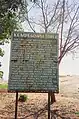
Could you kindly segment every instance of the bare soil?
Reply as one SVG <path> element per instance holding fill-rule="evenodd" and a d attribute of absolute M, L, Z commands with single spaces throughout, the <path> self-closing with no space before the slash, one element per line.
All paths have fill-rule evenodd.
<path fill-rule="evenodd" d="M 55 103 L 51 105 L 51 119 L 79 119 L 79 77 L 75 76 L 74 77 L 68 76 L 64 76 L 66 77 L 60 77 L 60 92 L 59 94 L 55 94 L 56 96 L 56 101 Z M 22 103 L 23 102 L 18 102 L 18 119 L 48 119 L 48 114 L 47 110 L 48 110 L 47 104 L 48 100 L 48 94 L 46 93 L 26 93 L 28 94 L 24 93 L 28 96 L 28 100 L 26 102 Z M 1 92 L 0 93 L 0 119 L 14 119 L 15 111 L 15 93 L 9 93 L 6 91 L 3 92 L 5 93 Z M 20 96 L 20 93 L 19 94 Z"/>

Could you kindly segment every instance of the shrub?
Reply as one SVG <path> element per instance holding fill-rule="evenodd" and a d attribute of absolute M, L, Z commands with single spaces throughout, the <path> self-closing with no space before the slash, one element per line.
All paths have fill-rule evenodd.
<path fill-rule="evenodd" d="M 27 101 L 27 95 L 23 94 L 20 94 L 19 99 L 20 102 L 24 102 Z"/>

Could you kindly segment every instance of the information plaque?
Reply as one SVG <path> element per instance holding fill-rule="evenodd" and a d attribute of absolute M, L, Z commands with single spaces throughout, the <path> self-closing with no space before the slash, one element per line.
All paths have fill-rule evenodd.
<path fill-rule="evenodd" d="M 39 33 L 21 32 L 14 32 L 12 37 L 11 46 L 10 64 L 9 73 L 8 87 L 8 91 L 16 91 L 37 92 L 49 92 L 47 91 L 58 92 L 59 90 L 59 81 L 58 64 L 58 34 L 53 34 L 49 33 L 45 34 L 43 33 Z"/>

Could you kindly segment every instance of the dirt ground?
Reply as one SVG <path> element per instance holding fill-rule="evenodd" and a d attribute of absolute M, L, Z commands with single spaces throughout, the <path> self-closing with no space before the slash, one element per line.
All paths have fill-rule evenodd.
<path fill-rule="evenodd" d="M 77 76 L 61 76 L 60 79 L 60 92 L 59 94 L 55 94 L 56 96 L 56 101 L 55 103 L 51 105 L 51 119 L 79 119 L 79 77 Z M 48 110 L 47 104 L 48 100 L 48 95 L 45 93 L 28 93 L 26 94 L 28 97 L 27 101 L 23 103 L 19 102 L 18 103 L 18 119 L 48 119 L 48 114 L 47 110 Z M 4 92 L 6 93 L 0 93 L 0 119 L 14 119 L 15 111 L 15 95 L 14 93 L 10 93 Z"/>

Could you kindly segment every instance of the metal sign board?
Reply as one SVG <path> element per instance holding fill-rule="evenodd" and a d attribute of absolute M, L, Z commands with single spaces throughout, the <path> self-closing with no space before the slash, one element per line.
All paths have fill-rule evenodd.
<path fill-rule="evenodd" d="M 54 92 L 58 92 L 59 88 L 58 69 L 58 34 L 53 34 L 49 33 L 45 34 L 43 33 L 39 33 L 21 32 L 15 32 L 14 31 L 13 36 L 11 43 L 11 48 L 10 65 L 9 73 L 8 90 L 11 91 L 23 91 L 30 92 L 28 91 L 40 92 L 38 91 L 45 92 L 51 91 Z"/>

